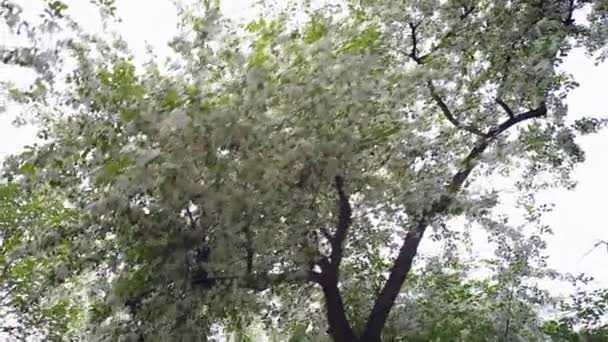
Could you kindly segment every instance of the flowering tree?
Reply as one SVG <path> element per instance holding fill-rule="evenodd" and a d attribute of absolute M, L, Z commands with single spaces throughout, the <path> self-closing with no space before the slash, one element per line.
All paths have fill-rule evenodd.
<path fill-rule="evenodd" d="M 534 193 L 547 186 L 574 186 L 569 174 L 585 155 L 575 141 L 576 135 L 596 132 L 605 122 L 591 117 L 568 122 L 564 99 L 577 82 L 557 67 L 575 44 L 583 44 L 592 52 L 604 57 L 608 5 L 602 1 L 367 1 L 319 7 L 298 3 L 241 27 L 225 19 L 211 3 L 181 8 L 180 34 L 170 43 L 175 53 L 165 65 L 152 60 L 142 67 L 135 65 L 123 40 L 104 40 L 78 31 L 61 45 L 60 54 L 78 66 L 61 70 L 56 58 L 29 90 L 10 89 L 11 97 L 28 108 L 28 117 L 39 125 L 41 142 L 6 161 L 6 178 L 27 192 L 51 189 L 54 198 L 69 207 L 69 216 L 56 225 L 22 225 L 3 234 L 4 270 L 28 263 L 37 288 L 53 289 L 11 305 L 58 308 L 64 336 L 135 340 L 201 340 L 219 329 L 242 332 L 256 321 L 303 338 L 349 341 L 459 339 L 532 340 L 556 335 L 560 326 L 541 324 L 533 307 L 545 294 L 525 280 L 556 275 L 543 265 L 543 235 L 550 230 L 539 221 L 547 207 L 534 202 Z M 498 247 L 485 281 L 469 281 L 470 270 L 481 263 L 462 256 L 461 247 L 469 245 L 468 236 L 451 226 L 452 219 L 462 219 L 472 228 L 485 230 Z M 503 174 L 514 178 L 527 224 L 519 227 L 494 211 L 500 193 L 482 179 Z M 445 244 L 445 253 L 411 270 L 421 241 L 428 236 Z M 584 6 L 592 7 L 588 25 L 577 24 L 572 15 Z M 71 22 L 62 3 L 56 2 L 54 18 Z"/>

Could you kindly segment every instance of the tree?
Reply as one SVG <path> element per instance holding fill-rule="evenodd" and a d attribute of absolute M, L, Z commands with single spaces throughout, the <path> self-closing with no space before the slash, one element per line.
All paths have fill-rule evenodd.
<path fill-rule="evenodd" d="M 71 252 L 73 247 L 69 238 L 71 232 L 69 228 L 74 222 L 75 214 L 72 210 L 65 208 L 60 198 L 53 195 L 53 191 L 47 187 L 40 189 L 29 195 L 22 192 L 16 184 L 2 184 L 0 188 L 0 221 L 2 245 L 0 250 L 1 280 L 2 332 L 22 340 L 29 336 L 38 334 L 53 338 L 61 337 L 70 319 L 76 319 L 77 309 L 67 302 L 48 300 L 44 293 L 62 290 L 60 285 L 69 275 L 69 270 L 77 269 L 80 262 Z M 56 285 L 52 290 L 49 283 Z"/>
<path fill-rule="evenodd" d="M 542 265 L 542 235 L 548 232 L 538 219 L 547 208 L 533 200 L 537 190 L 551 186 L 574 186 L 569 174 L 585 157 L 575 140 L 578 135 L 597 131 L 606 121 L 589 117 L 568 123 L 564 99 L 577 82 L 557 68 L 576 42 L 601 55 L 605 45 L 606 4 L 601 1 L 410 1 L 400 2 L 377 0 L 306 9 L 307 17 L 302 24 L 295 5 L 241 27 L 222 17 L 214 5 L 182 7 L 181 33 L 170 43 L 176 54 L 166 66 L 152 60 L 142 68 L 135 65 L 123 41 L 107 41 L 82 33 L 61 48 L 78 66 L 69 72 L 59 71 L 37 83 L 39 92 L 12 89 L 11 96 L 25 105 L 41 129 L 42 143 L 6 161 L 7 178 L 27 191 L 49 187 L 72 207 L 77 219 L 64 221 L 68 232 L 52 230 L 71 247 L 71 258 L 55 260 L 64 272 L 60 280 L 44 277 L 45 287 L 77 291 L 78 297 L 54 290 L 45 300 L 80 308 L 63 331 L 63 336 L 135 340 L 198 340 L 210 338 L 217 329 L 242 332 L 257 320 L 297 336 L 330 337 L 337 341 L 423 340 L 449 338 L 457 333 L 463 339 L 482 336 L 483 340 L 536 339 L 555 331 L 543 328 L 533 305 L 542 292 L 522 280 L 555 275 Z M 449 225 L 458 217 L 477 229 L 483 229 L 498 246 L 490 278 L 480 281 L 469 280 L 474 261 L 459 262 L 468 238 Z M 515 178 L 527 224 L 519 227 L 493 211 L 500 194 L 490 186 L 470 186 L 497 173 Z M 445 255 L 414 272 L 413 265 L 421 241 L 428 235 L 449 247 Z M 586 5 L 591 6 L 590 25 L 577 24 L 572 13 Z M 487 306 L 467 312 L 461 305 L 482 303 Z M 419 307 L 420 317 L 407 317 L 410 307 Z M 441 335 L 435 327 L 451 323 Z"/>

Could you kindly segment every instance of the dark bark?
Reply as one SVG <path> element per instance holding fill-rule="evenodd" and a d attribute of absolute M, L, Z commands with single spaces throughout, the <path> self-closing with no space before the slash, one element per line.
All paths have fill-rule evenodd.
<path fill-rule="evenodd" d="M 380 341 L 382 331 L 392 307 L 411 268 L 414 257 L 417 253 L 418 247 L 423 237 L 427 224 L 425 221 L 420 221 L 416 228 L 408 233 L 391 270 L 389 277 L 376 301 L 370 314 L 362 337 L 362 341 Z"/>
<path fill-rule="evenodd" d="M 321 285 L 324 295 L 328 326 L 329 326 L 328 332 L 335 341 L 357 341 L 358 339 L 352 329 L 348 320 L 339 288 L 338 284 L 339 274 L 339 269 L 343 252 L 343 245 L 352 221 L 352 210 L 349 201 L 349 199 L 344 190 L 343 180 L 341 176 L 335 176 L 335 186 L 338 196 L 337 203 L 338 215 L 338 220 L 334 234 L 327 232 L 323 232 L 331 244 L 331 252 L 329 257 L 322 258 L 319 264 L 322 272 L 319 277 L 319 284 Z"/>
<path fill-rule="evenodd" d="M 335 341 L 359 341 L 352 329 L 346 315 L 346 311 L 344 307 L 342 297 L 338 286 L 337 277 L 333 276 L 338 273 L 337 270 L 330 270 L 334 266 L 330 266 L 324 270 L 325 273 L 321 279 L 320 284 L 322 288 L 325 300 L 326 313 L 328 326 L 328 332 Z"/>
<path fill-rule="evenodd" d="M 338 220 L 335 234 L 329 238 L 332 249 L 330 257 L 330 262 L 335 265 L 335 272 L 339 272 L 339 265 L 340 265 L 343 252 L 343 244 L 351 223 L 352 210 L 350 206 L 349 199 L 343 188 L 343 179 L 339 176 L 335 176 L 335 185 L 338 195 L 337 208 L 338 206 Z"/>
<path fill-rule="evenodd" d="M 514 118 L 515 116 L 515 115 L 508 105 L 501 99 L 497 97 L 496 101 L 503 109 L 508 114 L 510 118 Z"/>
<path fill-rule="evenodd" d="M 484 133 L 475 127 L 470 125 L 463 124 L 453 115 L 451 111 L 443 100 L 440 96 L 432 82 L 428 80 L 427 85 L 430 91 L 432 99 L 434 100 L 441 110 L 444 115 L 448 120 L 451 123 L 456 127 L 460 129 L 464 130 L 475 135 L 483 137 Z"/>
<path fill-rule="evenodd" d="M 388 279 L 376 300 L 367 321 L 362 340 L 371 342 L 380 341 L 383 328 L 404 282 L 412 266 L 413 260 L 416 255 L 420 243 L 429 224 L 435 217 L 445 213 L 453 200 L 453 195 L 459 191 L 475 166 L 476 162 L 494 139 L 499 135 L 518 123 L 529 119 L 538 118 L 546 115 L 546 108 L 544 102 L 537 108 L 510 118 L 501 124 L 489 130 L 478 142 L 463 161 L 461 169 L 453 177 L 446 189 L 446 193 L 424 213 L 413 229 L 408 232 L 406 236 L 391 270 Z"/>
<path fill-rule="evenodd" d="M 250 228 L 248 223 L 243 229 L 245 236 L 246 266 L 246 273 L 249 277 L 253 274 L 254 260 L 254 256 L 253 237 L 253 233 Z"/>

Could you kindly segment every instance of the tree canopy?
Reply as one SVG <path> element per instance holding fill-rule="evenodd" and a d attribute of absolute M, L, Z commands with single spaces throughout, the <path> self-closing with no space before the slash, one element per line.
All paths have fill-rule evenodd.
<path fill-rule="evenodd" d="M 25 109 L 23 119 L 39 127 L 38 142 L 6 160 L 0 195 L 2 313 L 16 323 L 3 329 L 17 338 L 39 333 L 55 340 L 128 341 L 201 341 L 228 332 L 240 340 L 255 340 L 256 327 L 271 339 L 301 341 L 577 341 L 587 338 L 606 341 L 608 293 L 603 288 L 561 299 L 540 286 L 542 279 L 557 279 L 582 285 L 590 279 L 562 274 L 547 267 L 544 250 L 549 229 L 540 218 L 552 208 L 535 200 L 535 193 L 548 187 L 574 187 L 571 171 L 586 158 L 575 138 L 600 131 L 607 120 L 568 114 L 565 98 L 578 83 L 559 66 L 573 48 L 584 48 L 602 62 L 607 52 L 608 2 L 601 0 L 447 0 L 347 0 L 321 6 L 298 0 L 278 8 L 263 0 L 262 16 L 244 26 L 223 16 L 216 2 L 202 1 L 180 7 L 179 33 L 170 43 L 173 53 L 166 63 L 152 57 L 145 65 L 136 64 L 124 39 L 83 32 L 62 1 L 49 2 L 42 21 L 34 24 L 21 17 L 18 3 L 0 1 L 0 13 L 13 31 L 24 30 L 30 46 L 2 48 L 2 62 L 35 68 L 39 76 L 30 89 L 9 88 L 10 99 Z M 502 196 L 498 188 L 483 181 L 504 176 L 517 188 L 517 205 L 524 218 L 521 223 L 495 210 Z M 488 258 L 474 258 L 471 232 L 482 232 L 496 252 Z M 442 247 L 438 255 L 416 256 L 422 239 L 432 239 Z M 113 1 L 97 1 L 108 21 L 117 14 Z M 589 12 L 586 23 L 573 19 L 580 10 Z M 49 31 L 56 32 L 50 48 L 46 38 Z"/>

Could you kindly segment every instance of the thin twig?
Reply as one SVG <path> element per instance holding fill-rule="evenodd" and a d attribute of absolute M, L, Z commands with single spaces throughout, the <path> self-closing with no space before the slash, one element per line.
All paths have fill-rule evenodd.
<path fill-rule="evenodd" d="M 409 55 L 409 57 L 413 59 L 416 63 L 421 64 L 423 60 L 423 56 L 422 58 L 418 56 L 418 49 L 417 45 L 418 45 L 417 33 L 417 29 L 420 25 L 423 22 L 421 21 L 416 24 L 410 22 L 408 25 L 410 28 L 412 40 L 412 46 L 411 51 Z"/>
<path fill-rule="evenodd" d="M 582 256 L 580 260 L 584 259 L 587 256 L 596 249 L 602 245 L 605 245 L 608 253 L 608 240 L 601 240 L 594 244 L 594 245 L 591 249 Z"/>
<path fill-rule="evenodd" d="M 571 26 L 575 21 L 573 17 L 574 12 L 575 8 L 575 0 L 569 0 L 567 16 L 566 19 L 563 20 L 563 23 L 567 26 Z"/>
<path fill-rule="evenodd" d="M 451 112 L 447 105 L 439 95 L 436 90 L 432 82 L 428 80 L 427 84 L 430 90 L 431 96 L 437 104 L 443 113 L 446 118 L 456 127 L 478 136 L 485 137 L 485 134 L 478 129 L 473 126 L 469 125 L 464 125 L 457 120 Z"/>
<path fill-rule="evenodd" d="M 485 136 L 483 132 L 475 127 L 470 125 L 465 125 L 458 121 L 452 113 L 447 105 L 438 93 L 431 80 L 426 83 L 433 99 L 439 107 L 444 115 L 448 120 L 451 123 L 456 127 L 463 130 L 478 136 L 483 137 Z M 416 24 L 412 23 L 408 23 L 411 33 L 412 47 L 408 56 L 418 64 L 420 65 L 424 64 L 424 60 L 434 51 L 419 57 L 418 46 L 418 34 L 417 30 L 422 22 L 422 20 Z M 464 11 L 462 19 L 466 18 L 475 9 L 473 7 Z M 452 31 L 445 35 L 448 37 L 455 31 Z"/>
<path fill-rule="evenodd" d="M 196 221 L 193 215 L 188 207 L 186 205 L 186 212 L 188 216 L 190 223 L 192 229 L 195 230 L 196 228 Z"/>

